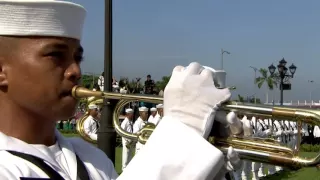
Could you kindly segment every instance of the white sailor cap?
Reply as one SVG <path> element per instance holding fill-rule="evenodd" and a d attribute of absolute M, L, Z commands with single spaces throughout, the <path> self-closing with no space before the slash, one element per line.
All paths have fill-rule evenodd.
<path fill-rule="evenodd" d="M 0 35 L 9 36 L 42 36 L 63 37 L 72 38 L 80 40 L 82 35 L 83 27 L 84 22 L 86 14 L 86 10 L 80 5 L 70 2 L 55 0 L 0 0 Z"/>
<path fill-rule="evenodd" d="M 156 107 L 157 109 L 162 108 L 163 108 L 163 104 L 160 104 L 156 105 Z"/>
<path fill-rule="evenodd" d="M 99 107 L 95 104 L 90 104 L 88 107 L 88 109 L 97 109 Z"/>
<path fill-rule="evenodd" d="M 124 111 L 127 113 L 133 113 L 133 109 L 129 108 Z"/>
<path fill-rule="evenodd" d="M 153 107 L 149 110 L 152 112 L 156 112 L 157 110 L 157 109 Z"/>
<path fill-rule="evenodd" d="M 148 108 L 143 106 L 144 107 L 140 107 L 139 110 L 139 112 L 144 112 L 148 111 Z"/>

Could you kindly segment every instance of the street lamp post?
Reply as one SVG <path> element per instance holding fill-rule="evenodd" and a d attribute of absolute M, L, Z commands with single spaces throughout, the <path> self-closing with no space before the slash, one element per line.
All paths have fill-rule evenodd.
<path fill-rule="evenodd" d="M 223 66 L 223 57 L 224 53 L 228 54 L 232 54 L 228 51 L 224 51 L 226 50 L 221 49 L 221 69 L 222 71 L 224 67 Z"/>
<path fill-rule="evenodd" d="M 113 111 L 115 104 L 115 102 L 110 99 L 104 99 L 103 103 L 102 114 L 100 125 L 98 132 L 98 148 L 102 150 L 109 158 L 115 165 L 115 159 L 116 137 L 116 133 L 113 127 L 112 117 Z M 112 76 L 113 78 L 112 71 L 112 0 L 105 0 L 105 35 L 104 39 L 105 43 L 104 68 L 104 91 L 112 92 Z"/>
<path fill-rule="evenodd" d="M 279 71 L 280 85 L 280 104 L 282 107 L 283 103 L 283 97 L 284 83 L 284 79 L 287 78 L 293 78 L 297 68 L 293 63 L 289 68 L 289 70 L 291 74 L 288 73 L 288 68 L 286 66 L 287 63 L 284 58 L 281 61 L 280 59 L 278 66 L 277 64 L 278 73 Z M 272 63 L 268 68 L 271 75 L 271 76 L 274 75 L 276 68 Z"/>
<path fill-rule="evenodd" d="M 256 77 L 257 79 L 256 75 L 258 68 L 252 66 L 248 66 L 253 69 L 255 73 L 254 76 L 254 87 L 256 83 Z M 256 91 L 254 94 L 254 102 L 256 105 Z M 255 86 L 254 89 L 256 88 Z"/>
<path fill-rule="evenodd" d="M 310 101 L 310 109 L 312 106 L 312 85 L 314 82 L 313 80 L 308 80 L 308 84 L 309 82 L 311 84 L 310 87 L 310 93 L 309 97 Z"/>

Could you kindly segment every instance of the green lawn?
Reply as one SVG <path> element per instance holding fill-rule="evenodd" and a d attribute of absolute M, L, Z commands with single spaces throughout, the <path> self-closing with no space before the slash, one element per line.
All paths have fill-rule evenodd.
<path fill-rule="evenodd" d="M 295 171 L 291 171 L 285 170 L 282 172 L 281 173 L 270 176 L 263 178 L 263 180 L 303 180 L 320 180 L 320 170 L 319 170 L 315 167 L 312 167 L 308 168 L 303 168 L 299 170 Z M 309 153 L 303 152 L 301 154 L 302 157 L 314 157 L 318 154 L 317 153 L 313 153 L 307 152 Z"/>
<path fill-rule="evenodd" d="M 320 180 L 320 170 L 314 167 L 310 168 L 304 168 L 297 171 L 288 171 L 286 170 L 278 174 L 277 174 L 263 178 L 263 180 L 309 180 Z M 116 170 L 120 175 L 121 171 L 122 151 L 122 148 L 118 147 L 116 149 L 116 161 L 115 166 Z M 306 157 L 313 157 L 318 153 L 301 153 L 301 156 Z M 79 136 L 77 134 L 63 134 L 67 137 Z"/>

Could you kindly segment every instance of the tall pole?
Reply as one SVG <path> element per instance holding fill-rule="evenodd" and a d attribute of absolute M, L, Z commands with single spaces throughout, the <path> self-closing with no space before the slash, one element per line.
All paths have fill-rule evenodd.
<path fill-rule="evenodd" d="M 281 81 L 280 84 L 280 105 L 283 106 L 283 87 L 284 77 L 280 77 Z"/>
<path fill-rule="evenodd" d="M 104 99 L 103 104 L 101 122 L 98 133 L 98 148 L 105 152 L 107 156 L 111 159 L 111 160 L 115 165 L 115 157 L 116 133 L 113 127 L 112 120 L 112 115 L 115 103 L 109 99 Z M 112 0 L 105 0 L 105 44 L 104 67 L 104 90 L 112 93 Z"/>
<path fill-rule="evenodd" d="M 310 88 L 309 101 L 310 99 L 310 109 L 312 106 L 312 84 L 315 82 L 312 80 L 308 80 L 309 83 L 311 83 Z"/>
<path fill-rule="evenodd" d="M 257 76 L 256 78 L 257 72 L 258 69 L 256 67 L 250 66 L 250 69 L 251 67 L 254 71 L 255 72 L 254 77 L 254 89 L 256 89 L 255 84 L 256 84 L 256 80 Z M 256 91 L 254 94 L 254 102 L 256 105 Z"/>
<path fill-rule="evenodd" d="M 224 51 L 226 50 L 221 49 L 221 69 L 222 71 L 224 67 L 223 66 L 223 61 L 224 61 L 223 57 L 224 53 L 230 54 L 230 52 L 228 51 Z"/>
<path fill-rule="evenodd" d="M 223 56 L 224 52 L 222 48 L 221 50 L 221 69 L 222 71 L 224 67 L 223 66 Z"/>

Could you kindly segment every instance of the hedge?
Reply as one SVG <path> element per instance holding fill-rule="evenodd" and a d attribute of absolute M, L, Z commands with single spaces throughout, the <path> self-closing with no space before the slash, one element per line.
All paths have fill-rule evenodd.
<path fill-rule="evenodd" d="M 315 145 L 309 144 L 302 144 L 300 147 L 300 151 L 305 152 L 320 152 L 320 146 L 319 144 Z"/>

